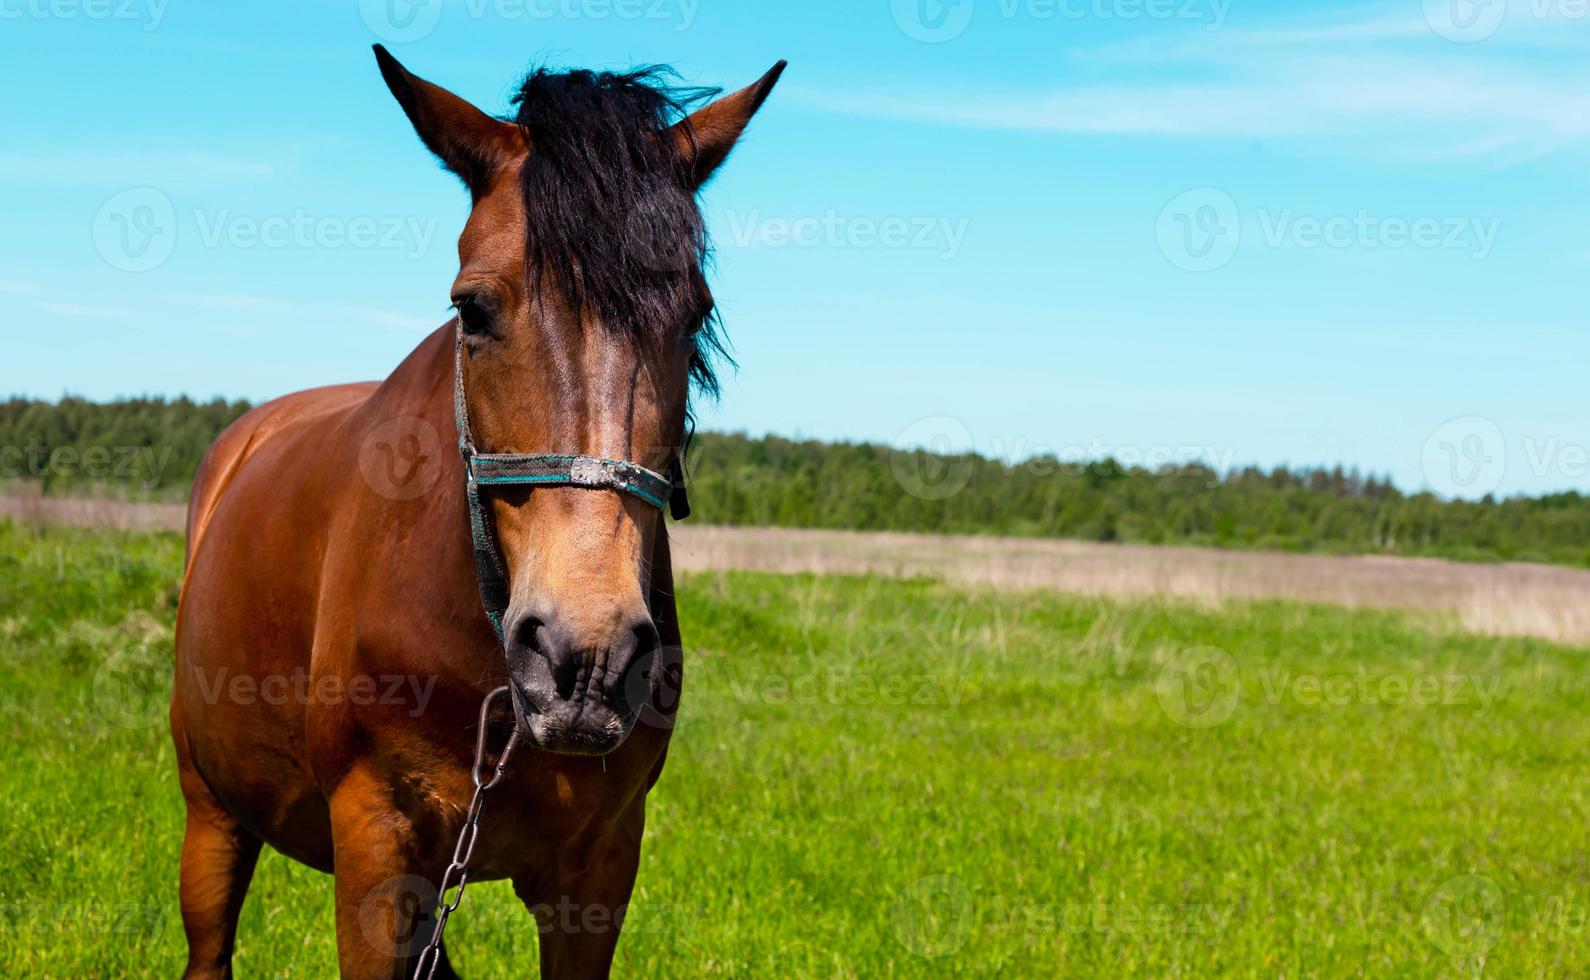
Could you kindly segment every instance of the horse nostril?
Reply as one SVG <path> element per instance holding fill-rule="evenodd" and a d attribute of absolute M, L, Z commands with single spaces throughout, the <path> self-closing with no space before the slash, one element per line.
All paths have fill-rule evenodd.
<path fill-rule="evenodd" d="M 530 689 L 537 691 L 544 697 L 550 695 L 565 701 L 573 696 L 580 668 L 578 658 L 569 656 L 559 632 L 540 616 L 525 615 L 512 625 L 508 647 L 509 665 Z"/>
<path fill-rule="evenodd" d="M 632 644 L 619 663 L 618 673 L 609 679 L 607 693 L 623 712 L 633 711 L 649 701 L 653 676 L 657 665 L 660 636 L 650 620 L 634 623 L 630 631 Z"/>
<path fill-rule="evenodd" d="M 636 624 L 633 628 L 635 643 L 630 662 L 639 669 L 641 677 L 649 679 L 656 659 L 654 655 L 660 644 L 660 638 L 654 623 L 649 620 Z"/>
<path fill-rule="evenodd" d="M 534 616 L 525 616 L 514 625 L 510 645 L 535 653 L 545 653 L 541 645 L 540 632 L 544 625 L 543 621 L 539 618 Z"/>
<path fill-rule="evenodd" d="M 636 640 L 635 650 L 637 655 L 643 655 L 654 650 L 660 643 L 659 635 L 654 623 L 649 620 L 634 625 L 633 630 Z"/>
<path fill-rule="evenodd" d="M 581 665 L 578 657 L 565 656 L 552 664 L 553 678 L 556 695 L 559 700 L 567 701 L 573 698 Z"/>

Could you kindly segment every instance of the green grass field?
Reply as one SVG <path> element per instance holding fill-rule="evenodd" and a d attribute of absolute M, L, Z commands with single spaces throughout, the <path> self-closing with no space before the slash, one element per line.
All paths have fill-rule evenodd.
<path fill-rule="evenodd" d="M 729 574 L 689 576 L 679 586 L 689 646 L 687 704 L 663 780 L 653 795 L 641 878 L 615 973 L 626 976 L 763 975 L 1429 976 L 1583 976 L 1590 973 L 1590 740 L 1588 651 L 1458 634 L 1431 618 L 1275 603 L 1223 607 L 1099 601 L 1047 594 L 963 593 L 931 582 Z M 157 681 L 168 674 L 181 544 L 175 536 L 0 527 L 0 719 L 5 735 L 0 960 L 14 976 L 175 975 L 184 957 L 175 886 L 182 815 Z M 237 964 L 243 976 L 334 974 L 330 879 L 267 853 L 244 913 Z M 474 885 L 448 937 L 457 965 L 468 976 L 521 976 L 534 971 L 535 929 L 504 883 Z"/>

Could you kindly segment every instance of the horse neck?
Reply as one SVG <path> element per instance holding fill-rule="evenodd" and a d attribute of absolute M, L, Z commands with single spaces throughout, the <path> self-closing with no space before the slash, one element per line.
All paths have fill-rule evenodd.
<path fill-rule="evenodd" d="M 431 423 L 444 446 L 451 447 L 457 437 L 453 414 L 453 394 L 455 363 L 454 325 L 450 322 L 431 333 L 406 357 L 372 395 L 370 400 L 377 423 L 400 417 L 416 417 Z"/>
<path fill-rule="evenodd" d="M 415 499 L 399 493 L 398 502 L 420 505 L 431 504 L 432 513 L 447 519 L 440 531 L 450 534 L 460 525 L 467 531 L 467 519 L 452 520 L 462 503 L 465 469 L 457 448 L 458 439 L 453 400 L 455 363 L 454 326 L 450 322 L 427 336 L 367 398 L 348 434 L 359 444 L 341 447 L 362 460 L 371 446 L 418 438 L 425 463 L 438 468 L 425 475 L 429 486 Z M 402 506 L 408 520 L 427 520 L 426 516 Z M 369 488 L 381 493 L 381 487 L 373 484 Z"/>

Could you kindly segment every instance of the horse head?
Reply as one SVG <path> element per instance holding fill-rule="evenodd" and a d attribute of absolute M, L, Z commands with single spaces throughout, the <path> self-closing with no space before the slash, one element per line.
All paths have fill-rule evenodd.
<path fill-rule="evenodd" d="M 474 204 L 458 245 L 460 268 L 449 295 L 457 314 L 461 420 L 480 454 L 622 462 L 664 474 L 676 467 L 688 433 L 691 391 L 716 392 L 711 362 L 719 349 L 712 300 L 703 271 L 708 245 L 696 193 L 724 161 L 784 69 L 782 61 L 753 85 L 713 102 L 714 92 L 670 86 L 660 70 L 532 72 L 515 98 L 515 118 L 495 118 L 448 91 L 412 75 L 380 46 L 375 49 L 384 78 L 424 142 L 469 189 Z M 542 486 L 508 481 L 480 492 L 507 582 L 499 626 L 521 722 L 538 745 L 558 753 L 603 754 L 623 743 L 658 684 L 659 633 L 649 605 L 651 558 L 664 527 L 658 501 L 576 480 Z"/>

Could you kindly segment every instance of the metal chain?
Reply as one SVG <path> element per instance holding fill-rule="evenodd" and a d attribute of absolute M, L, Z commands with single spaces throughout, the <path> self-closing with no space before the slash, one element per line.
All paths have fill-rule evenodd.
<path fill-rule="evenodd" d="M 482 769 L 485 764 L 488 719 L 491 707 L 498 698 L 510 694 L 506 685 L 489 693 L 482 702 L 475 757 L 471 775 L 475 789 L 449 865 L 438 886 L 435 930 L 416 962 L 413 976 L 422 980 L 432 980 L 439 963 L 444 930 L 449 917 L 461 904 L 469 873 L 468 865 L 477 839 L 485 795 L 502 780 L 510 759 L 520 740 L 520 732 L 517 725 L 504 747 L 489 779 L 483 775 Z M 448 891 L 457 888 L 451 903 L 447 899 Z"/>

